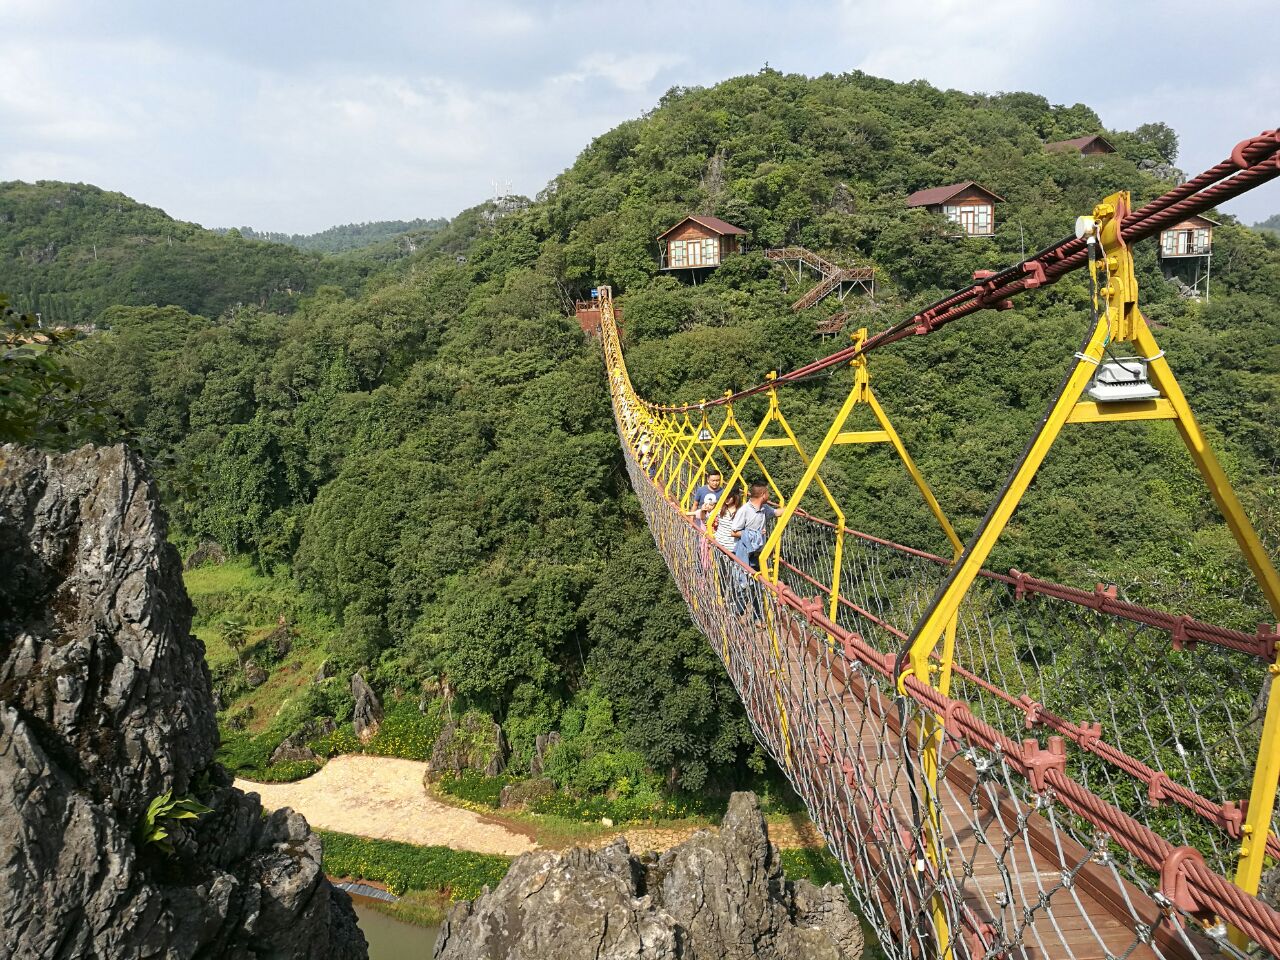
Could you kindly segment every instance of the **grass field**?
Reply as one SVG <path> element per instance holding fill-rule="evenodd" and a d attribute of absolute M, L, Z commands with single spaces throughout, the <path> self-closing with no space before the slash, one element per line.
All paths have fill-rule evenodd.
<path fill-rule="evenodd" d="M 260 575 L 247 558 L 232 558 L 221 564 L 208 564 L 193 570 L 185 571 L 183 578 L 188 593 L 195 602 L 197 598 L 240 591 L 246 592 L 263 589 L 271 585 L 272 581 Z"/>

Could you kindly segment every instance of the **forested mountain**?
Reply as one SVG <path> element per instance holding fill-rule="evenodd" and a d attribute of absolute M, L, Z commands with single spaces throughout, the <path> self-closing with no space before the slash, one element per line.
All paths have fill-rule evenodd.
<path fill-rule="evenodd" d="M 290 312 L 300 297 L 322 283 L 335 283 L 354 293 L 377 264 L 350 259 L 324 260 L 316 253 L 302 253 L 290 246 L 247 239 L 236 234 L 220 235 L 194 224 L 174 220 L 160 210 L 94 186 L 47 181 L 30 184 L 16 181 L 0 183 L 0 289 L 7 293 L 16 309 L 41 314 L 47 324 L 69 325 L 93 322 L 111 305 L 171 305 L 214 318 L 229 308 L 251 305 L 279 312 Z"/>
<path fill-rule="evenodd" d="M 1268 231 L 1268 232 L 1280 234 L 1280 213 L 1277 213 L 1264 220 L 1254 224 L 1253 226 L 1255 230 Z"/>
<path fill-rule="evenodd" d="M 547 769 L 568 790 L 654 797 L 664 782 L 696 790 L 741 779 L 763 762 L 715 654 L 691 627 L 627 489 L 598 350 L 568 316 L 573 298 L 604 282 L 622 294 L 629 360 L 638 388 L 653 399 L 698 400 L 830 351 L 812 336 L 815 311 L 793 315 L 788 291 L 759 248 L 791 242 L 877 269 L 876 303 L 852 303 L 862 324 L 879 329 L 939 292 L 1069 233 L 1075 217 L 1118 188 L 1142 201 L 1168 188 L 1147 170 L 1172 159 L 1177 143 L 1164 125 L 1105 133 L 1120 152 L 1094 157 L 1045 152 L 1042 143 L 1101 130 L 1087 106 L 1058 107 L 1033 94 L 974 95 L 853 74 L 810 79 L 768 70 L 705 89 L 672 89 L 653 112 L 600 136 L 524 210 L 473 209 L 367 282 L 364 292 L 309 283 L 285 316 L 269 295 L 230 315 L 190 304 L 140 306 L 125 283 L 102 315 L 110 329 L 84 342 L 77 365 L 98 401 L 122 411 L 146 452 L 160 463 L 170 510 L 188 546 L 205 537 L 252 558 L 316 612 L 314 642 L 340 671 L 365 666 L 376 687 L 405 694 L 447 685 L 458 704 L 500 721 L 524 772 L 539 732 L 564 735 Z M 1070 433 L 1054 454 L 993 562 L 1088 585 L 1114 579 L 1131 599 L 1173 604 L 1254 628 L 1261 604 L 1172 429 L 1135 425 Z M 871 374 L 881 400 L 963 536 L 974 527 L 1027 438 L 1088 322 L 1086 285 L 1077 277 L 1020 300 L 1016 310 L 984 315 L 875 355 Z M 1224 219 L 1216 233 L 1213 301 L 1187 301 L 1161 277 L 1151 243 L 1138 251 L 1144 306 L 1268 544 L 1280 543 L 1274 487 L 1280 455 L 1280 347 L 1274 334 L 1280 286 L 1280 242 Z M 854 525 L 928 549 L 942 543 L 899 465 L 881 451 L 835 461 L 831 478 Z M 750 230 L 750 249 L 695 287 L 658 273 L 654 238 L 686 213 L 709 212 Z M 941 219 L 903 206 L 909 191 L 973 178 L 1002 197 L 994 239 L 956 239 Z M 286 672 L 264 653 L 259 665 L 297 694 L 257 735 L 266 753 L 309 715 L 348 718 L 350 695 Z M 784 393 L 786 414 L 805 439 L 820 437 L 847 384 L 839 377 Z M 237 238 L 216 238 L 260 268 L 298 252 Z M 0 281 L 14 289 L 53 278 L 29 252 Z M 26 227 L 21 251 L 60 247 L 53 214 Z M 229 719 L 241 718 L 244 690 L 231 659 L 220 677 Z M 217 278 L 222 246 L 192 257 L 193 276 Z M 93 264 L 80 253 L 55 275 L 71 287 Z"/>
<path fill-rule="evenodd" d="M 259 231 L 249 227 L 215 229 L 217 233 L 226 234 L 234 230 L 244 238 L 289 245 L 301 250 L 322 253 L 340 253 L 399 239 L 404 248 L 411 250 L 428 237 L 444 228 L 448 222 L 445 218 L 419 219 L 409 220 L 380 221 L 339 225 L 311 234 L 288 234 L 279 232 Z"/>

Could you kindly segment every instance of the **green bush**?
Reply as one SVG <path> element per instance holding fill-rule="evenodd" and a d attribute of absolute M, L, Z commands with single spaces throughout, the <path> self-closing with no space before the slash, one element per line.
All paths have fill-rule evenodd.
<path fill-rule="evenodd" d="M 364 747 L 364 753 L 423 761 L 430 759 L 432 750 L 441 728 L 439 701 L 433 701 L 426 715 L 420 712 L 415 699 L 405 697 L 394 700 L 389 700 L 377 733 Z"/>
<path fill-rule="evenodd" d="M 848 896 L 845 878 L 839 861 L 825 848 L 808 847 L 781 850 L 781 858 L 784 872 L 788 880 L 806 879 L 819 886 L 830 884 L 844 887 Z"/>
<path fill-rule="evenodd" d="M 311 776 L 320 769 L 320 765 L 317 761 L 305 760 L 298 761 L 284 761 L 268 765 L 263 768 L 245 771 L 241 774 L 248 779 L 265 783 L 291 782 Z"/>
<path fill-rule="evenodd" d="M 287 761 L 271 764 L 270 757 L 285 735 L 273 725 L 272 729 L 256 735 L 243 731 L 222 731 L 222 742 L 215 758 L 236 776 L 259 782 L 269 783 L 294 781 L 311 775 L 317 771 L 320 765 L 314 761 Z"/>
<path fill-rule="evenodd" d="M 216 755 L 217 760 L 237 775 L 251 776 L 250 771 L 260 770 L 268 765 L 270 756 L 279 742 L 266 734 L 255 735 L 245 731 L 235 731 L 223 730 L 220 745 Z"/>
<path fill-rule="evenodd" d="M 469 803 L 498 808 L 502 788 L 513 782 L 514 778 L 504 776 L 488 777 L 478 771 L 468 769 L 463 771 L 460 775 L 448 774 L 443 775 L 437 784 L 442 792 Z"/>
<path fill-rule="evenodd" d="M 309 743 L 310 748 L 319 755 L 328 758 L 341 754 L 361 752 L 361 745 L 352 724 L 348 723 L 338 727 L 333 731 Z"/>
<path fill-rule="evenodd" d="M 512 861 L 509 857 L 460 851 L 440 846 L 420 847 L 399 842 L 371 839 L 327 831 L 319 831 L 323 841 L 323 869 L 331 876 L 347 876 L 384 883 L 392 893 L 399 895 L 408 890 L 436 890 L 444 892 L 451 900 L 474 899 L 485 885 L 494 886 L 504 877 Z"/>
<path fill-rule="evenodd" d="M 654 792 L 642 791 L 632 795 L 615 797 L 597 796 L 580 798 L 564 793 L 557 793 L 534 801 L 529 808 L 531 812 L 587 822 L 593 822 L 607 817 L 618 825 L 626 823 L 649 822 L 665 819 L 679 819 L 690 815 L 691 811 L 680 800 L 665 800 Z"/>

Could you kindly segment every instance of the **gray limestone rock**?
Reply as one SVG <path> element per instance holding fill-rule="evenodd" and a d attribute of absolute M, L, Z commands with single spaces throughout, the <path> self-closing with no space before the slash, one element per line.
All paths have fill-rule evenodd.
<path fill-rule="evenodd" d="M 542 776 L 547 755 L 551 750 L 561 742 L 561 735 L 557 732 L 553 731 L 546 734 L 536 734 L 534 754 L 530 763 L 530 776 L 536 778 Z"/>
<path fill-rule="evenodd" d="M 704 830 L 653 862 L 634 858 L 621 838 L 601 851 L 574 849 L 563 855 L 539 851 L 519 857 L 496 889 L 453 908 L 441 929 L 434 953 L 438 960 L 629 960 L 853 960 L 863 953 L 861 926 L 838 888 L 785 880 L 777 850 L 768 841 L 766 825 L 754 794 L 734 793 L 719 835 Z"/>
<path fill-rule="evenodd" d="M 1144 159 L 1138 162 L 1138 169 L 1148 172 L 1153 176 L 1161 180 L 1182 183 L 1187 179 L 1184 172 L 1169 162 L 1162 162 L 1150 159 Z"/>
<path fill-rule="evenodd" d="M 298 729 L 285 738 L 273 752 L 270 758 L 271 764 L 287 761 L 314 761 L 320 759 L 308 744 L 334 731 L 337 727 L 331 718 L 314 718 L 307 721 Z"/>
<path fill-rule="evenodd" d="M 467 769 L 482 771 L 487 776 L 498 776 L 505 768 L 509 753 L 506 738 L 500 726 L 489 716 L 476 711 L 469 711 L 456 721 L 445 724 L 434 743 L 430 763 L 430 773 L 433 777 L 447 772 L 458 774 Z"/>
<path fill-rule="evenodd" d="M 185 563 L 185 570 L 193 570 L 207 564 L 220 565 L 224 563 L 226 559 L 225 553 L 219 544 L 210 540 L 204 540 L 197 547 L 188 557 Z"/>
<path fill-rule="evenodd" d="M 357 673 L 351 677 L 351 690 L 355 701 L 353 716 L 354 730 L 362 743 L 367 743 L 377 732 L 383 717 L 383 708 L 380 700 L 361 674 Z"/>
<path fill-rule="evenodd" d="M 499 723 L 493 722 L 493 735 L 495 747 L 494 752 L 484 770 L 485 776 L 490 777 L 500 776 L 505 770 L 509 753 L 509 745 L 504 732 Z"/>
<path fill-rule="evenodd" d="M 265 816 L 257 797 L 232 788 L 230 775 L 212 760 L 218 739 L 210 683 L 200 642 L 190 634 L 191 606 L 182 584 L 180 558 L 168 542 L 155 491 L 140 459 L 120 446 L 56 455 L 0 446 L 0 660 L 0 869 L 0 958 L 246 958 L 260 956 L 357 960 L 367 953 L 348 900 L 329 885 L 320 869 L 320 843 L 301 817 L 286 809 Z M 213 809 L 196 820 L 170 822 L 172 853 L 140 840 L 139 829 L 150 801 L 168 791 L 175 797 L 193 797 Z"/>
<path fill-rule="evenodd" d="M 526 808 L 538 800 L 548 797 L 554 794 L 556 790 L 554 782 L 548 778 L 536 778 L 506 785 L 500 790 L 499 808 Z"/>

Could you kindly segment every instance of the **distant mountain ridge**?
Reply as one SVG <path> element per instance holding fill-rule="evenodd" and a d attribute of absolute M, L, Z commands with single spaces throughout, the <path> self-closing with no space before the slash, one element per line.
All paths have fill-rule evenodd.
<path fill-rule="evenodd" d="M 213 232 L 225 235 L 236 229 L 241 237 L 288 245 L 304 251 L 324 253 L 339 253 L 370 246 L 389 240 L 405 237 L 412 243 L 438 232 L 450 223 L 448 219 L 440 217 L 428 219 L 374 221 L 337 225 L 312 234 L 288 234 L 281 232 L 259 231 L 247 226 L 235 228 L 212 228 Z"/>
<path fill-rule="evenodd" d="M 236 231 L 219 233 L 169 216 L 164 211 L 117 193 L 84 183 L 0 181 L 0 289 L 8 293 L 16 310 L 41 314 L 49 324 L 91 323 L 109 306 L 175 305 L 200 316 L 218 317 L 228 310 L 251 305 L 282 313 L 292 312 L 299 298 L 326 284 L 336 284 L 351 294 L 388 261 L 412 251 L 390 249 L 383 256 L 327 257 L 289 245 L 248 238 Z"/>
<path fill-rule="evenodd" d="M 1280 213 L 1276 213 L 1266 219 L 1253 224 L 1253 229 L 1280 234 Z"/>

